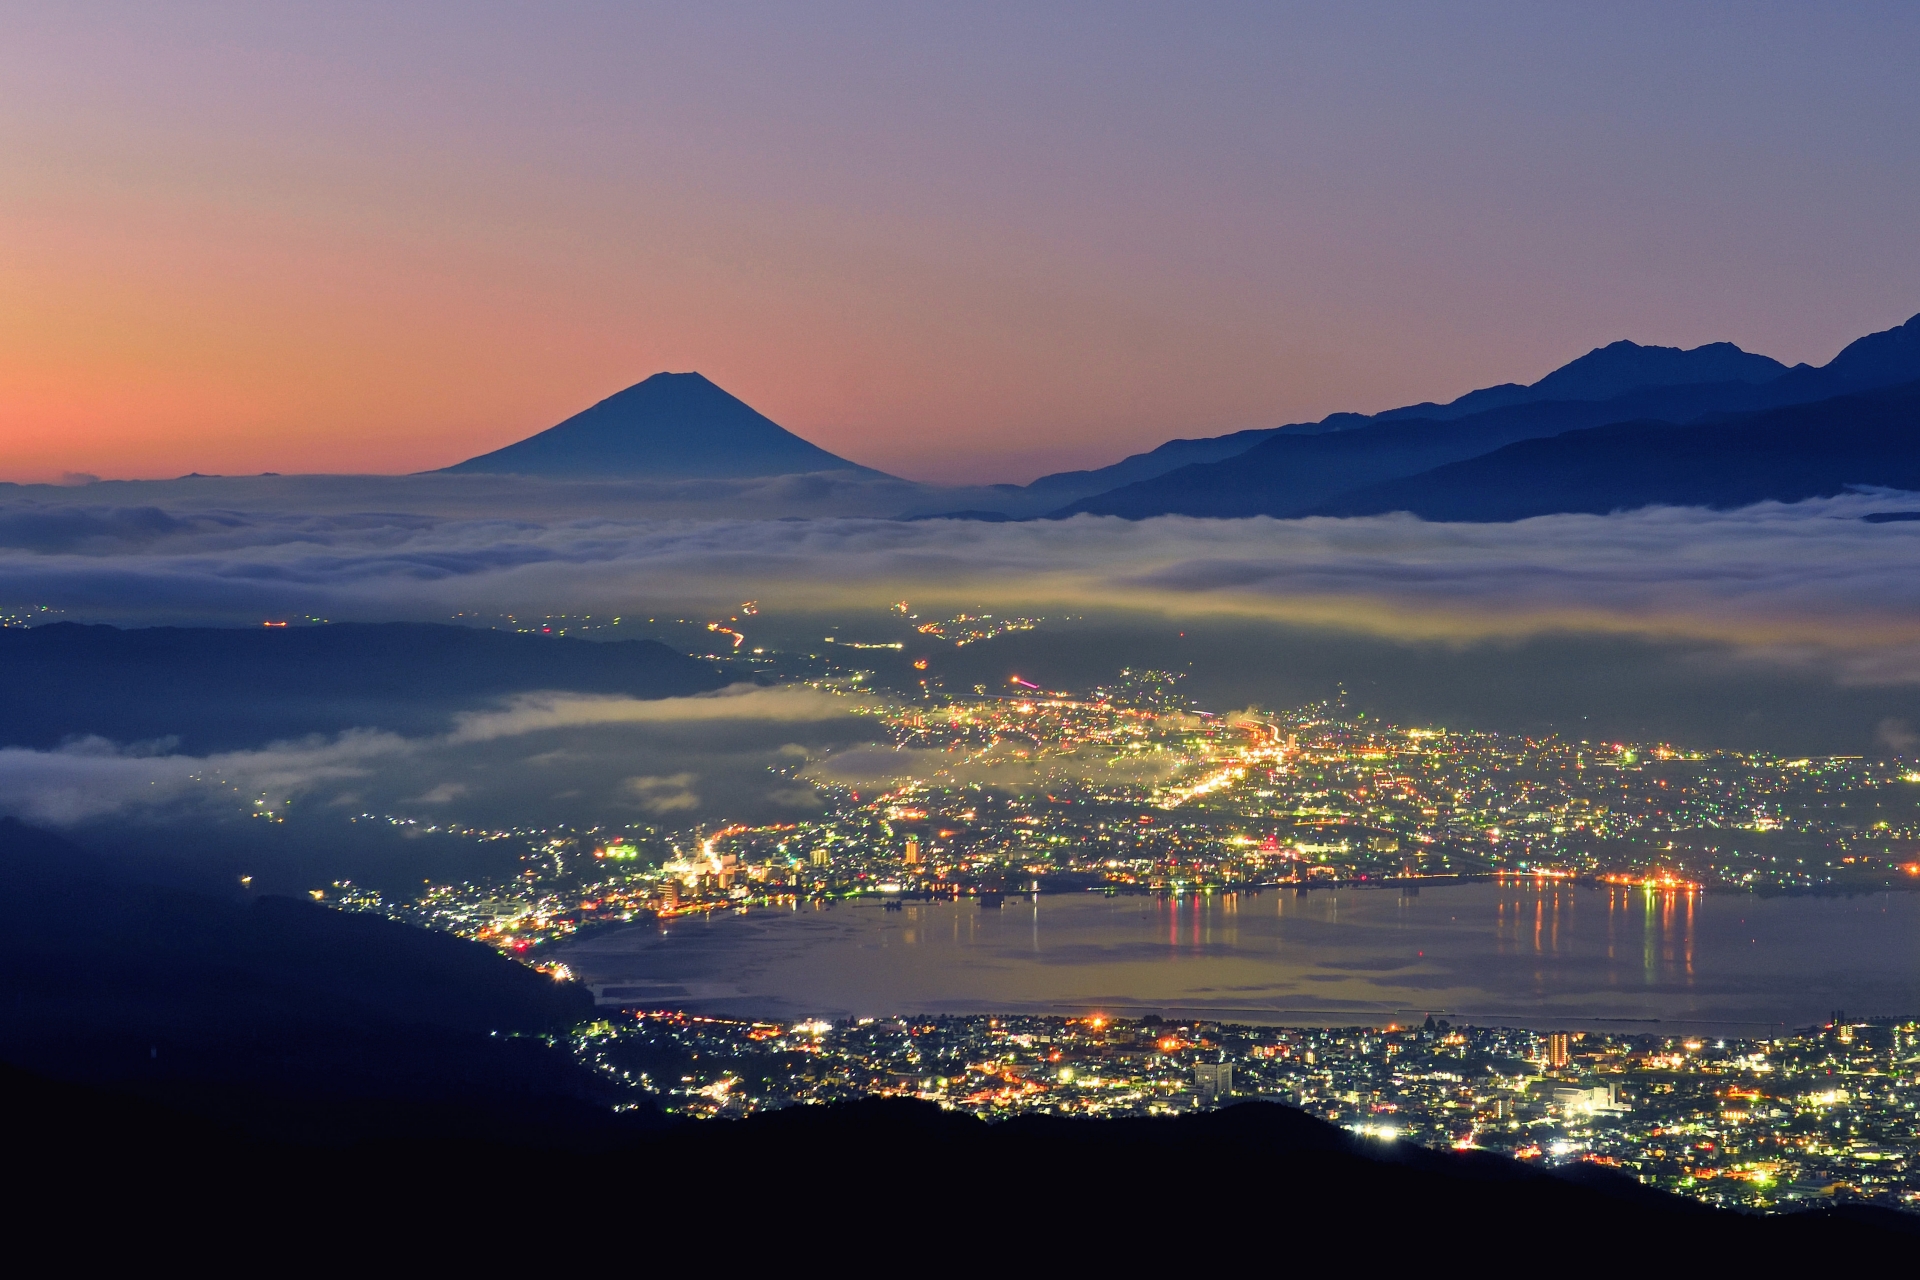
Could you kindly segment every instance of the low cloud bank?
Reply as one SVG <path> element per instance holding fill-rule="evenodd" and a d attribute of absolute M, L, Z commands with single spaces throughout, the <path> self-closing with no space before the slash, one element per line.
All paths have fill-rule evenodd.
<path fill-rule="evenodd" d="M 462 713 L 456 717 L 456 728 L 444 741 L 453 744 L 473 743 L 537 732 L 605 726 L 711 723 L 715 722 L 778 723 L 825 721 L 856 713 L 847 698 L 800 686 L 760 687 L 736 684 L 710 694 L 642 701 L 618 696 L 541 693 L 512 697 L 503 708 Z"/>
<path fill-rule="evenodd" d="M 820 808 L 813 790 L 787 777 L 794 763 L 870 738 L 874 727 L 851 700 L 807 689 L 747 687 L 694 697 L 655 700 L 539 694 L 461 715 L 447 734 L 414 738 L 372 729 L 205 756 L 173 754 L 163 744 L 119 745 L 94 737 L 50 750 L 0 749 L 0 813 L 42 825 L 67 826 L 113 817 L 161 818 L 252 813 L 269 820 L 285 814 L 290 805 L 323 807 L 346 816 L 361 812 L 407 816 L 425 822 L 519 825 L 553 819 L 572 821 L 663 820 L 678 824 L 710 816 L 797 816 Z"/>
<path fill-rule="evenodd" d="M 1503 525 L 1430 525 L 1402 516 L 1346 520 L 1079 519 L 1006 524 L 861 519 L 757 520 L 454 518 L 441 515 L 121 507 L 21 499 L 0 503 L 0 607 L 46 604 L 100 620 L 258 620 L 263 617 L 446 618 L 458 611 L 635 613 L 670 608 L 726 608 L 748 598 L 795 610 L 878 606 L 892 599 L 1027 611 L 1135 609 L 1173 617 L 1242 617 L 1353 630 L 1392 638 L 1467 642 L 1565 631 L 1715 641 L 1766 664 L 1820 664 L 1857 683 L 1920 682 L 1920 523 L 1863 523 L 1865 513 L 1920 505 L 1913 496 L 1853 496 L 1722 513 L 1664 508 L 1609 516 L 1556 516 Z"/>

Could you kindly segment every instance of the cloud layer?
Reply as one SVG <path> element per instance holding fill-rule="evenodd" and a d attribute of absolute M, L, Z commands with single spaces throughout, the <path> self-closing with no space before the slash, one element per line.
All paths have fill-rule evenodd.
<path fill-rule="evenodd" d="M 645 701 L 616 697 L 533 695 L 460 716 L 449 733 L 415 738 L 371 729 L 204 756 L 169 753 L 164 746 L 126 747 L 93 737 L 55 750 L 0 749 L 0 813 L 58 827 L 124 815 L 152 818 L 285 813 L 289 805 L 318 806 L 346 816 L 363 811 L 479 826 L 536 824 L 552 818 L 573 821 L 661 820 L 676 825 L 710 816 L 788 816 L 818 809 L 814 793 L 787 778 L 787 768 L 813 754 L 870 737 L 872 724 L 855 718 L 858 702 L 808 689 L 738 686 L 712 695 Z"/>
<path fill-rule="evenodd" d="M 1356 520 L 1128 521 L 1092 517 L 1016 524 L 868 519 L 681 519 L 571 515 L 542 518 L 352 508 L 403 490 L 332 479 L 332 499 L 313 510 L 213 505 L 206 495 L 260 496 L 245 488 L 148 486 L 165 503 L 90 502 L 102 486 L 0 499 L 0 610 L 43 604 L 92 620 L 252 623 L 269 616 L 443 619 L 460 612 L 646 613 L 730 609 L 753 597 L 768 611 L 875 610 L 904 597 L 927 613 L 947 605 L 1033 613 L 1110 610 L 1168 618 L 1259 620 L 1400 641 L 1470 644 L 1566 633 L 1704 642 L 1739 664 L 1869 689 L 1920 684 L 1920 522 L 1863 523 L 1863 513 L 1920 506 L 1912 495 L 1863 495 L 1724 513 L 1663 509 L 1601 517 L 1564 515 L 1505 525 L 1429 525 L 1403 516 Z M 89 740 L 54 751 L 0 750 L 0 811 L 59 825 L 124 815 L 320 806 L 334 812 L 401 812 L 475 825 L 608 819 L 685 824 L 708 817 L 797 817 L 818 803 L 793 768 L 811 760 L 807 779 L 868 784 L 911 773 L 1010 783 L 1153 769 L 1150 762 L 884 751 L 851 700 L 789 686 L 657 701 L 547 694 L 471 709 L 434 736 L 368 730 L 205 757 Z M 1905 750 L 1915 738 L 1908 710 L 1874 708 L 1879 744 Z"/>
<path fill-rule="evenodd" d="M 1581 631 L 1722 642 L 1764 664 L 1830 664 L 1847 680 L 1882 683 L 1920 679 L 1920 523 L 1864 524 L 1858 516 L 1920 501 L 1863 495 L 1722 513 L 1664 508 L 1610 516 L 1554 516 L 1505 525 L 1429 525 L 1400 515 L 1359 520 L 1129 521 L 1093 517 L 1013 524 L 869 519 L 706 520 L 589 516 L 538 519 L 347 510 L 351 496 L 373 502 L 400 492 L 341 479 L 323 513 L 209 507 L 208 492 L 243 498 L 251 491 L 195 488 L 192 503 L 106 505 L 40 496 L 0 501 L 0 606 L 44 604 L 103 620 L 255 621 L 266 616 L 441 619 L 459 611 L 608 613 L 728 607 L 747 597 L 793 610 L 877 607 L 889 599 L 1030 611 L 1122 609 L 1179 617 L 1244 617 L 1355 630 L 1393 638 L 1470 641 Z"/>

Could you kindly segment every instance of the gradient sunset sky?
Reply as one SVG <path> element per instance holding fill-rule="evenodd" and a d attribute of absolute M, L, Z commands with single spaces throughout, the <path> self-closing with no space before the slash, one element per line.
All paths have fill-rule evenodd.
<path fill-rule="evenodd" d="M 1614 338 L 1683 345 L 1726 339 L 1786 361 L 1825 362 L 1848 340 L 1920 312 L 1920 5 L 1273 5 L 62 4 L 10 3 L 0 68 L 0 478 L 425 469 L 504 445 L 659 370 L 698 370 L 805 437 L 859 462 L 925 481 L 1023 481 L 1046 470 L 1104 463 L 1165 440 L 1453 396 L 1480 384 L 1526 380 Z"/>

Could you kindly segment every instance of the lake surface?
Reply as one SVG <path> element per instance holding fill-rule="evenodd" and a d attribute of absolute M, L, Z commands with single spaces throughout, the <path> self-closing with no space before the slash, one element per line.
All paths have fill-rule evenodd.
<path fill-rule="evenodd" d="M 1659 1028 L 1749 1036 L 1823 1021 L 1837 1008 L 1856 1016 L 1920 1014 L 1920 892 L 1829 898 L 1660 893 L 1634 888 L 1538 886 L 1530 882 L 1429 888 L 1413 896 L 1392 889 L 1287 891 L 1175 899 L 1087 894 L 1011 898 L 997 911 L 966 900 L 883 910 L 878 902 L 763 910 L 609 931 L 563 948 L 561 956 L 583 980 L 637 1006 L 785 1019 L 927 1013 L 1147 1013 L 1301 1025 L 1383 1024 L 1435 1015 L 1458 1022 L 1649 1031 Z"/>

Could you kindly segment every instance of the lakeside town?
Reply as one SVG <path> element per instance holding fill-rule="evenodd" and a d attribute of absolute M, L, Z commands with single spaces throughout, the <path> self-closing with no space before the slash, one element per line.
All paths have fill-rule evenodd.
<path fill-rule="evenodd" d="M 525 845 L 515 876 L 428 885 L 412 901 L 392 902 L 345 882 L 314 891 L 318 898 L 406 919 L 526 955 L 600 924 L 854 897 L 996 897 L 1011 892 L 1083 891 L 1212 894 L 1252 888 L 1436 883 L 1506 875 L 1696 891 L 1850 893 L 1920 887 L 1920 772 L 1904 761 L 1693 750 L 1663 744 L 1602 743 L 1381 724 L 1326 702 L 1281 712 L 1209 713 L 1184 702 L 1170 673 L 1128 670 L 1082 698 L 1031 690 L 915 702 L 872 693 L 845 677 L 817 682 L 875 721 L 884 748 L 864 754 L 865 779 L 836 775 L 831 757 L 781 767 L 821 796 L 820 816 L 782 824 L 452 831 L 465 837 Z M 366 814 L 359 819 L 449 830 L 410 816 Z"/>
<path fill-rule="evenodd" d="M 644 1011 L 616 1013 L 583 1028 L 571 1039 L 574 1053 L 607 1080 L 679 1115 L 738 1116 L 769 1108 L 877 1096 L 916 1097 L 982 1117 L 1167 1115 L 1254 1099 L 1284 1103 L 1374 1140 L 1498 1152 L 1549 1166 L 1584 1161 L 1610 1166 L 1650 1184 L 1722 1206 L 1772 1210 L 1851 1200 L 1913 1210 L 1920 1204 L 1920 1021 L 1847 1018 L 1768 1040 L 1743 1040 L 1453 1026 L 1443 1021 L 1378 1028 L 1285 1028 L 1109 1017 L 978 1016 L 765 1022 Z"/>
<path fill-rule="evenodd" d="M 1920 773 L 1902 761 L 1695 750 L 1664 743 L 1592 742 L 1379 723 L 1332 700 L 1283 711 L 1208 712 L 1184 698 L 1174 673 L 1132 669 L 1079 696 L 1011 678 L 1007 690 L 894 697 L 841 670 L 810 681 L 875 722 L 880 754 L 900 763 L 851 778 L 820 759 L 784 767 L 823 798 L 819 817 L 772 825 L 582 827 L 457 832 L 525 846 L 516 876 L 429 885 L 411 901 L 392 901 L 343 881 L 315 898 L 479 940 L 559 978 L 572 978 L 558 947 L 606 928 L 837 901 L 970 899 L 990 911 L 1015 894 L 1066 892 L 1200 897 L 1501 880 L 1602 885 L 1662 902 L 1704 893 L 1850 894 L 1920 887 Z M 1374 1140 L 1495 1151 L 1547 1165 L 1591 1161 L 1714 1204 L 1770 1211 L 1845 1200 L 1920 1207 L 1920 1023 L 1902 1018 L 1847 1019 L 1754 1040 L 1483 1026 L 1281 1027 L 1126 1016 L 957 1015 L 761 1021 L 612 1006 L 568 1038 L 574 1054 L 614 1086 L 673 1114 L 708 1118 L 872 1096 L 909 1096 L 995 1120 L 1022 1115 L 1157 1116 L 1252 1099 L 1283 1102 Z M 414 816 L 365 814 L 360 820 L 415 825 Z"/>

